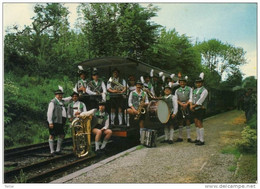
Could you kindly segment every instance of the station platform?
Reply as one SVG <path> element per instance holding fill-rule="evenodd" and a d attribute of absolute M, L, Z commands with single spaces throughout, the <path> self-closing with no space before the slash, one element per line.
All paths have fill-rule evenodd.
<path fill-rule="evenodd" d="M 183 142 L 175 142 L 171 144 L 160 143 L 164 136 L 158 138 L 157 147 L 148 148 L 141 145 L 134 147 L 112 157 L 56 180 L 51 183 L 230 183 L 234 182 L 234 173 L 227 169 L 236 162 L 234 155 L 220 153 L 225 146 L 232 145 L 241 137 L 241 132 L 245 124 L 244 112 L 235 110 L 213 116 L 204 120 L 205 137 L 205 145 L 199 147 L 193 143 L 187 143 L 186 127 L 183 128 Z M 196 140 L 196 130 L 194 125 L 191 125 L 191 138 Z M 179 131 L 174 132 L 174 141 L 179 137 Z"/>

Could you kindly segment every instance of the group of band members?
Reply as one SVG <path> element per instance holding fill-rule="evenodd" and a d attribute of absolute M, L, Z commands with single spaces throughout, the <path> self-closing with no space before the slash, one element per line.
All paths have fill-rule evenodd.
<path fill-rule="evenodd" d="M 187 84 L 187 79 L 178 74 L 178 80 L 174 80 L 174 74 L 167 78 L 161 77 L 161 73 L 157 74 L 150 73 L 150 75 L 145 75 L 143 79 L 137 81 L 133 75 L 130 75 L 127 83 L 123 78 L 119 77 L 120 72 L 116 68 L 112 70 L 112 75 L 109 79 L 106 86 L 104 82 L 100 79 L 98 71 L 94 69 L 91 74 L 92 80 L 87 79 L 87 73 L 79 66 L 79 75 L 80 79 L 75 86 L 74 91 L 70 97 L 63 98 L 63 89 L 60 88 L 54 92 L 55 96 L 50 102 L 48 107 L 47 118 L 49 129 L 49 143 L 51 155 L 60 154 L 62 142 L 64 138 L 64 127 L 67 117 L 71 122 L 76 118 L 80 116 L 83 112 L 87 112 L 87 108 L 93 112 L 94 118 L 99 121 L 91 125 L 92 132 L 95 136 L 95 151 L 105 150 L 106 145 L 113 132 L 108 126 L 115 124 L 116 111 L 119 125 L 123 125 L 123 109 L 125 109 L 124 116 L 126 125 L 129 126 L 129 115 L 134 116 L 139 122 L 140 134 L 144 128 L 144 122 L 145 116 L 140 113 L 141 109 L 147 107 L 149 103 L 149 99 L 155 98 L 164 100 L 167 104 L 171 112 L 169 121 L 164 124 L 165 139 L 161 142 L 172 144 L 173 142 L 174 127 L 179 124 L 179 136 L 176 142 L 183 142 L 182 135 L 183 126 L 186 126 L 187 134 L 187 142 L 194 143 L 197 145 L 205 145 L 204 136 L 203 119 L 205 112 L 205 100 L 208 94 L 207 90 L 203 85 L 203 75 L 196 79 L 195 84 L 197 89 L 193 90 Z M 83 102 L 79 101 L 80 97 L 86 94 L 94 96 L 95 100 L 91 100 L 92 104 L 87 104 L 87 107 Z M 190 135 L 190 127 L 191 119 L 193 119 L 196 127 L 197 139 L 193 141 Z M 106 97 L 108 91 L 110 95 L 110 115 L 105 111 Z M 123 101 L 128 95 L 128 108 L 123 107 Z M 54 138 L 58 136 L 56 151 L 54 149 Z M 102 133 L 105 135 L 102 146 L 100 142 Z M 70 102 L 67 113 L 64 104 Z"/>

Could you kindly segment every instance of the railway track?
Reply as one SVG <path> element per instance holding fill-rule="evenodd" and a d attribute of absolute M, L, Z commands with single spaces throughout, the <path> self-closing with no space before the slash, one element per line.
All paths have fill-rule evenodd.
<path fill-rule="evenodd" d="M 17 167 L 13 169 L 4 172 L 4 183 L 18 183 L 22 182 L 27 183 L 47 183 L 53 180 L 63 176 L 67 174 L 83 168 L 88 166 L 94 163 L 96 163 L 106 158 L 116 154 L 137 144 L 132 144 L 126 143 L 126 145 L 122 145 L 122 142 L 115 146 L 114 142 L 109 142 L 107 146 L 109 150 L 109 153 L 107 153 L 102 156 L 96 156 L 94 152 L 90 153 L 90 155 L 85 158 L 77 158 L 72 152 L 72 148 L 69 150 L 64 150 L 64 154 L 53 157 L 48 157 L 26 165 Z M 32 152 L 28 152 L 26 156 L 30 159 L 36 155 Z M 16 154 L 20 154 L 19 150 L 16 150 Z M 30 151 L 27 149 L 21 149 L 24 150 Z M 14 155 L 14 152 L 9 153 Z M 39 151 L 36 149 L 35 153 Z"/>
<path fill-rule="evenodd" d="M 4 161 L 8 161 L 25 156 L 29 156 L 29 155 L 44 151 L 49 150 L 49 146 L 48 142 L 44 142 L 46 143 L 42 143 L 30 145 L 22 147 L 10 149 L 4 151 Z M 68 145 L 72 145 L 72 139 L 70 138 L 66 139 L 64 139 L 63 144 L 64 146 Z"/>

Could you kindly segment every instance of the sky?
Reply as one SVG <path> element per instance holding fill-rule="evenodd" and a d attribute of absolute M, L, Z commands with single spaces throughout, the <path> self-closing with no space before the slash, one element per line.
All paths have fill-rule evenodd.
<path fill-rule="evenodd" d="M 217 39 L 221 41 L 235 46 L 236 47 L 242 47 L 246 52 L 246 57 L 248 64 L 241 66 L 241 71 L 246 75 L 243 77 L 253 76 L 257 76 L 257 3 L 178 3 L 171 3 L 153 3 L 154 6 L 158 6 L 160 9 L 158 12 L 156 17 L 152 18 L 152 21 L 165 27 L 169 30 L 175 28 L 180 35 L 184 34 L 190 37 L 193 42 L 198 41 L 202 41 L 212 39 Z M 33 8 L 35 4 L 33 3 L 3 3 L 3 28 L 4 30 L 9 26 L 16 24 L 22 28 L 26 25 L 30 25 L 32 20 L 31 19 L 34 15 Z M 69 20 L 71 27 L 73 27 L 77 16 L 76 7 L 79 5 L 76 3 L 65 3 L 65 6 L 69 8 L 70 13 Z M 148 4 L 142 3 L 143 7 Z"/>

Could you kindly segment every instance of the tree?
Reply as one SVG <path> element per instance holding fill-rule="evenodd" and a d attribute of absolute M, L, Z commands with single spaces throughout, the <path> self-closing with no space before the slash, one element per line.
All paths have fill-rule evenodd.
<path fill-rule="evenodd" d="M 233 70 L 237 70 L 239 66 L 244 64 L 246 63 L 245 54 L 244 50 L 242 48 L 238 48 L 231 45 L 227 43 L 225 44 L 220 41 L 216 39 L 211 39 L 211 40 L 200 42 L 202 43 L 195 44 L 197 49 L 201 54 L 202 59 L 202 63 L 208 67 L 210 71 L 210 72 L 217 71 L 221 77 L 223 76 L 224 72 L 228 73 L 232 71 Z"/>
<path fill-rule="evenodd" d="M 143 61 L 155 66 L 162 68 L 176 74 L 180 71 L 184 74 L 189 76 L 191 80 L 198 76 L 202 69 L 200 62 L 200 56 L 198 52 L 194 48 L 189 38 L 185 35 L 179 35 L 175 29 L 167 31 L 164 27 L 160 33 L 158 38 L 158 42 L 150 47 L 146 52 Z"/>
<path fill-rule="evenodd" d="M 147 9 L 142 7 L 136 3 L 122 3 L 118 4 L 112 3 L 100 3 L 98 4 L 81 4 L 79 10 L 82 15 L 82 20 L 80 26 L 82 32 L 87 36 L 87 40 L 89 51 L 89 57 L 112 56 L 129 56 L 137 58 L 140 58 L 145 50 L 148 49 L 151 44 L 155 42 L 156 38 L 156 31 L 159 25 L 154 24 L 149 21 L 150 18 L 156 15 L 156 8 L 153 8 L 150 4 Z"/>

